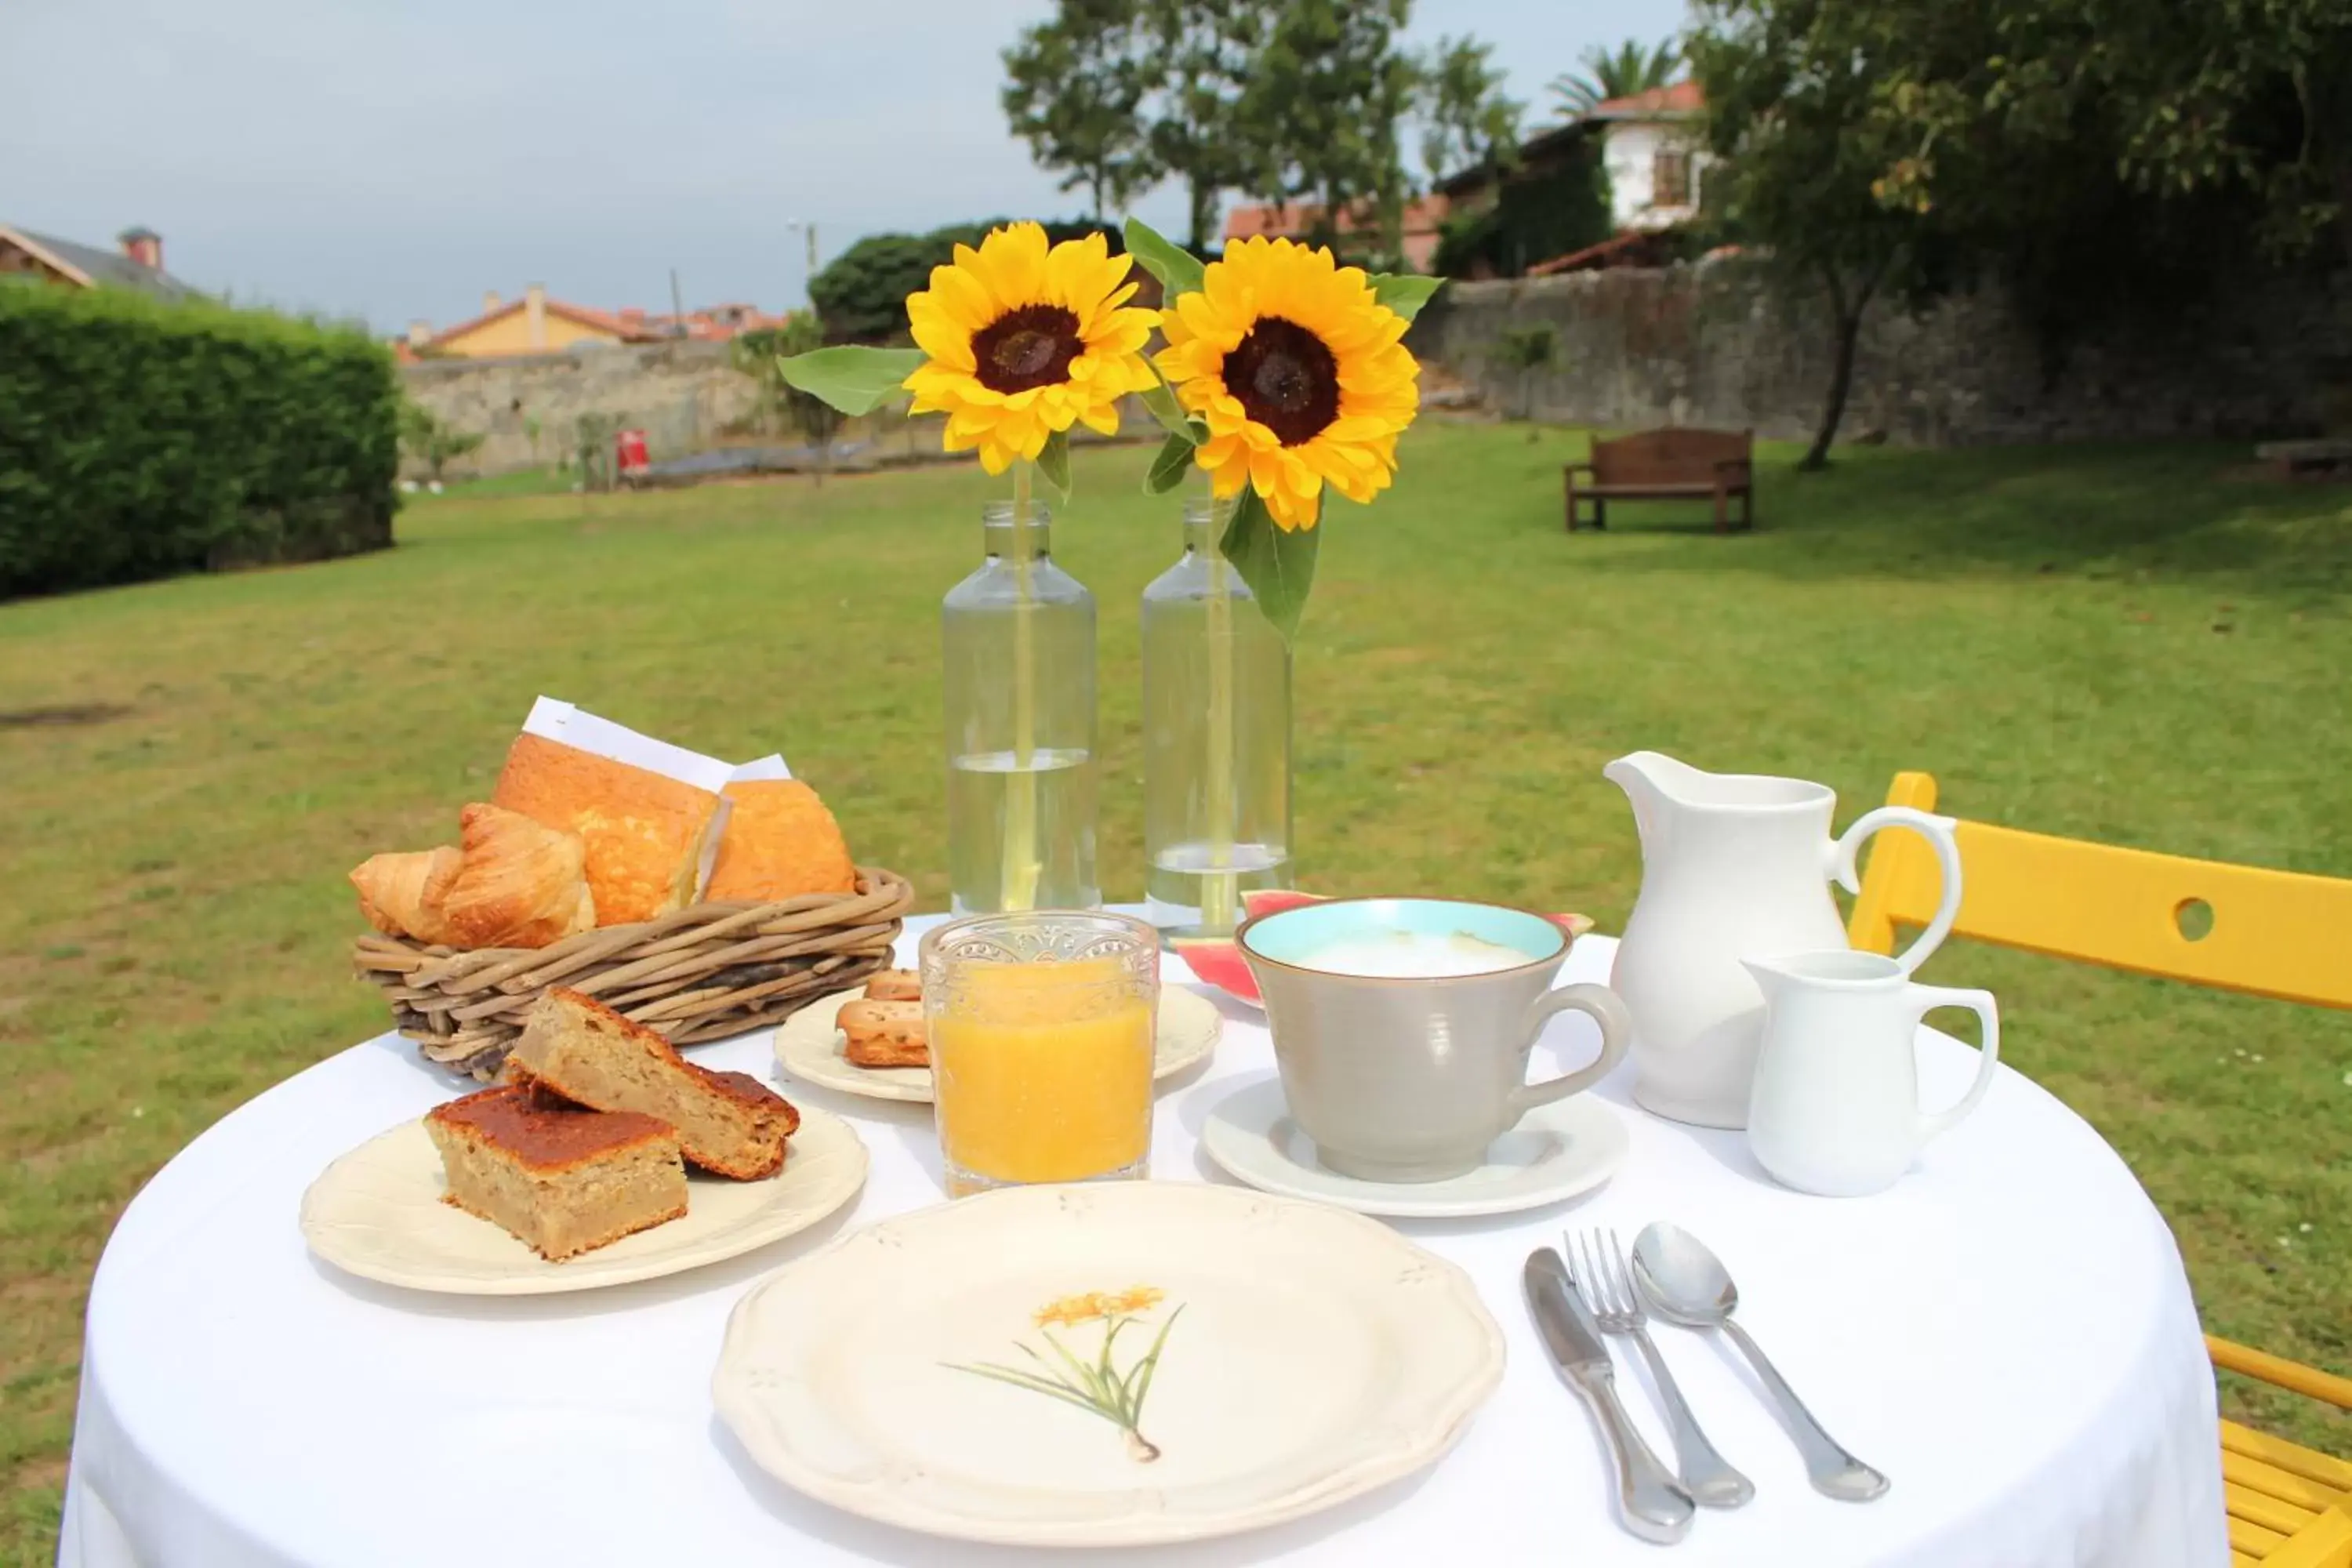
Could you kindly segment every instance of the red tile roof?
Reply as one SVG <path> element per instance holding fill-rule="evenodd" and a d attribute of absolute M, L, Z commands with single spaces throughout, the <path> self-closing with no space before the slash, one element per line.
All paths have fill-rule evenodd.
<path fill-rule="evenodd" d="M 1694 115 L 1705 111 L 1704 93 L 1696 80 L 1686 79 L 1632 95 L 1607 100 L 1596 104 L 1589 114 L 1595 118 L 1637 119 L 1650 116 L 1669 117 Z"/>
<path fill-rule="evenodd" d="M 1322 205 L 1309 203 L 1276 205 L 1244 205 L 1234 208 L 1227 215 L 1223 237 L 1229 242 L 1260 236 L 1299 237 L 1310 231 L 1322 217 Z M 1445 195 L 1434 195 L 1407 204 L 1402 214 L 1402 232 L 1408 235 L 1434 232 L 1447 215 L 1451 205 Z M 1353 213 L 1343 209 L 1335 226 L 1341 234 L 1372 226 L 1357 221 Z"/>
<path fill-rule="evenodd" d="M 763 315 L 749 305 L 726 305 L 687 313 L 682 332 L 678 330 L 678 318 L 670 314 L 653 315 L 635 308 L 609 312 L 550 298 L 543 301 L 547 316 L 568 320 L 627 342 L 652 342 L 680 336 L 699 341 L 727 341 L 740 331 L 781 326 L 789 317 Z M 528 297 L 516 300 L 437 332 L 422 345 L 428 350 L 527 309 Z"/>
<path fill-rule="evenodd" d="M 542 302 L 547 316 L 566 319 L 627 342 L 651 341 L 659 335 L 629 327 L 614 315 L 549 298 Z M 527 310 L 528 298 L 515 300 L 437 332 L 422 346 L 430 350 L 494 321 L 511 316 Z"/>

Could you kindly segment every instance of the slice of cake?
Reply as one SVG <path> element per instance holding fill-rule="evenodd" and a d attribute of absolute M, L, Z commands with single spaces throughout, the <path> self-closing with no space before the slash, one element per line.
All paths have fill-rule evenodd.
<path fill-rule="evenodd" d="M 773 1175 L 784 1163 L 787 1138 L 799 1125 L 799 1113 L 787 1100 L 748 1074 L 713 1072 L 684 1060 L 663 1036 L 576 992 L 555 987 L 534 1005 L 509 1060 L 555 1093 L 598 1110 L 635 1112 L 654 1118 L 674 1128 L 687 1161 L 700 1168 L 739 1180 Z"/>
<path fill-rule="evenodd" d="M 646 1115 L 604 1113 L 565 1102 L 529 1086 L 501 1085 L 444 1104 L 426 1114 L 425 1129 L 441 1154 L 447 1188 L 444 1201 L 508 1230 L 550 1261 L 561 1261 L 687 1214 L 688 1190 L 678 1139 L 670 1127 Z"/>

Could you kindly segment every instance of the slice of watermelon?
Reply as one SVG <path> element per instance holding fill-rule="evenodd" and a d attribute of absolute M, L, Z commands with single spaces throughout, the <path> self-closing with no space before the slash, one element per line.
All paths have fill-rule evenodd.
<path fill-rule="evenodd" d="M 1232 938 L 1173 937 L 1169 943 L 1197 978 L 1253 1006 L 1263 1007 L 1262 994 L 1236 942 Z M 1322 900 L 1324 897 L 1288 889 L 1263 889 L 1242 894 L 1246 917 L 1254 919 Z M 1582 914 L 1560 913 L 1545 917 L 1564 929 L 1571 939 L 1591 930 L 1593 921 Z"/>
<path fill-rule="evenodd" d="M 1192 937 L 1171 938 L 1169 945 L 1182 958 L 1197 978 L 1255 1007 L 1264 1005 L 1259 989 L 1235 942 L 1231 937 Z M 1320 897 L 1291 889 L 1258 889 L 1241 894 L 1245 918 L 1252 919 L 1321 900 Z"/>

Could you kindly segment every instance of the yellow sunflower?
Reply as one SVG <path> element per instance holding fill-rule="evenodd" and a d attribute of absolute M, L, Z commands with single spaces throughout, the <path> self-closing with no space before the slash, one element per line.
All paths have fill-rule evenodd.
<path fill-rule="evenodd" d="M 1028 221 L 992 230 L 977 249 L 958 244 L 952 264 L 933 268 L 928 289 L 908 296 L 908 309 L 912 335 L 929 359 L 901 384 L 914 395 L 914 412 L 946 412 L 945 449 L 977 450 L 990 474 L 1003 473 L 1015 458 L 1034 459 L 1051 435 L 1081 422 L 1107 435 L 1118 429 L 1118 398 L 1155 384 L 1140 352 L 1156 321 L 1151 310 L 1123 307 L 1135 291 L 1129 256 L 1111 257 L 1101 233 L 1049 247 L 1043 226 Z"/>
<path fill-rule="evenodd" d="M 1408 322 L 1378 300 L 1365 271 L 1338 266 L 1328 250 L 1258 237 L 1227 247 L 1223 260 L 1208 265 L 1202 289 L 1181 296 L 1160 318 L 1169 345 L 1156 359 L 1187 409 L 1203 417 L 1211 434 L 1195 456 L 1219 497 L 1234 497 L 1246 482 L 1257 491 L 1274 521 L 1285 530 L 1315 527 L 1324 485 L 1356 501 L 1368 501 L 1394 479 L 1396 440 L 1418 412 L 1417 363 L 1400 342 Z"/>

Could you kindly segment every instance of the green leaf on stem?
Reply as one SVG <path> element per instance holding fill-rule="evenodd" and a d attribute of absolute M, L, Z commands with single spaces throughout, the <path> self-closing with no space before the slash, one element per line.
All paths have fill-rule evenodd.
<path fill-rule="evenodd" d="M 921 349 L 888 349 L 857 345 L 841 345 L 778 359 L 777 371 L 786 383 L 852 417 L 869 413 L 900 395 L 903 382 L 928 360 Z"/>
<path fill-rule="evenodd" d="M 1151 494 L 1165 494 L 1180 486 L 1194 465 L 1196 449 L 1189 435 L 1178 434 L 1168 437 L 1151 465 L 1146 479 L 1146 491 Z"/>
<path fill-rule="evenodd" d="M 1148 1352 L 1130 1372 L 1126 1391 L 1126 1405 L 1130 1425 L 1139 1424 L 1146 1399 L 1170 1331 L 1184 1309 L 1180 1305 L 1162 1324 Z"/>
<path fill-rule="evenodd" d="M 1067 430 L 1051 433 L 1035 461 L 1037 473 L 1055 495 L 1058 503 L 1067 504 L 1072 489 Z"/>
<path fill-rule="evenodd" d="M 1294 640 L 1312 584 L 1320 531 L 1312 527 L 1286 531 L 1274 522 L 1255 489 L 1245 485 L 1220 544 L 1221 551 L 1255 594 L 1261 609 L 1286 641 Z"/>
<path fill-rule="evenodd" d="M 1155 375 L 1155 387 L 1139 395 L 1146 407 L 1164 428 L 1172 434 L 1189 436 L 1194 422 L 1188 418 L 1172 387 L 1147 356 L 1146 362 Z M 1203 437 L 1192 437 L 1196 442 L 1206 437 L 1203 426 Z"/>
<path fill-rule="evenodd" d="M 1409 321 L 1414 319 L 1423 308 L 1447 281 L 1442 278 L 1408 274 L 1377 274 L 1370 279 L 1377 301 Z"/>
<path fill-rule="evenodd" d="M 1203 288 L 1204 268 L 1202 262 L 1138 219 L 1129 216 L 1123 228 L 1126 248 L 1133 258 L 1162 284 L 1164 304 L 1170 309 L 1178 295 L 1199 291 Z"/>

